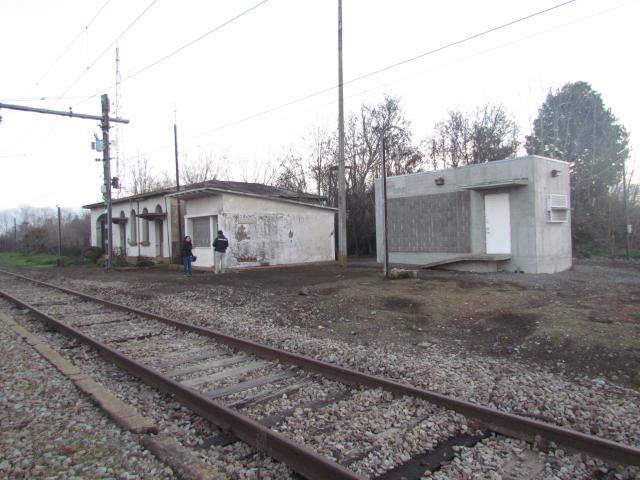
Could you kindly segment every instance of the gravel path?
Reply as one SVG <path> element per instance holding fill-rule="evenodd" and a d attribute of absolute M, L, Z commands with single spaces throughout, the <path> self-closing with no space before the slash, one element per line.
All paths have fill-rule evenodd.
<path fill-rule="evenodd" d="M 94 479 L 107 478 L 122 480 L 129 479 L 174 479 L 173 472 L 137 443 L 135 436 L 120 429 L 76 389 L 70 381 L 18 337 L 5 323 L 0 321 L 0 431 L 0 478 Z"/>

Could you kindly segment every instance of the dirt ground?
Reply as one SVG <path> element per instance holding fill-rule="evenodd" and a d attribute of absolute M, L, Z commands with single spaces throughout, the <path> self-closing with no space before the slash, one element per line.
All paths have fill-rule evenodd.
<path fill-rule="evenodd" d="M 640 262 L 584 261 L 576 263 L 571 271 L 552 275 L 516 274 L 512 273 L 472 274 L 421 269 L 418 279 L 384 280 L 379 269 L 353 263 L 345 270 L 335 265 L 256 269 L 216 275 L 209 273 L 196 273 L 193 278 L 186 278 L 174 267 L 104 272 L 96 268 L 70 267 L 40 270 L 38 276 L 54 280 L 58 277 L 137 282 L 137 295 L 152 297 L 159 294 L 209 290 L 213 287 L 226 289 L 223 301 L 227 306 L 255 304 L 256 314 L 272 318 L 284 326 L 297 325 L 308 328 L 310 335 L 337 338 L 356 343 L 383 342 L 414 350 L 417 356 L 424 346 L 434 344 L 453 353 L 478 352 L 486 355 L 512 358 L 576 375 L 601 376 L 629 386 L 640 387 Z"/>

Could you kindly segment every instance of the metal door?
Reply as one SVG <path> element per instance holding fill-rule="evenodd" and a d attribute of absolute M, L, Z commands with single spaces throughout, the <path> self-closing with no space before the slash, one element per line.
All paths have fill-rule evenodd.
<path fill-rule="evenodd" d="M 486 254 L 511 254 L 510 206 L 508 193 L 493 193 L 491 194 L 485 194 L 485 216 L 486 238 Z"/>

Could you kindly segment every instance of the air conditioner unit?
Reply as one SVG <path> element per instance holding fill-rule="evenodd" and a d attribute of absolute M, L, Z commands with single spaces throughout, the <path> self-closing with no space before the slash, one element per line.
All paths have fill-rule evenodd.
<path fill-rule="evenodd" d="M 547 209 L 547 221 L 553 223 L 560 223 L 568 221 L 569 204 L 568 195 L 558 194 L 549 194 L 546 199 Z"/>

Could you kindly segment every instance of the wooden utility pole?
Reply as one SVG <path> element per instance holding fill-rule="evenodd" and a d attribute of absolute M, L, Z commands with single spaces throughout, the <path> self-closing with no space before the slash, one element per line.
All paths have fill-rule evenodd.
<path fill-rule="evenodd" d="M 62 257 L 62 242 L 61 221 L 61 210 L 59 206 L 55 206 L 57 207 L 58 225 L 58 257 Z"/>
<path fill-rule="evenodd" d="M 178 144 L 177 133 L 177 124 L 174 120 L 174 139 L 175 161 L 176 186 L 176 190 L 179 192 L 180 191 L 179 168 Z M 176 198 L 177 202 L 178 231 L 179 234 L 178 239 L 178 243 L 180 249 L 183 241 L 182 229 L 181 206 L 180 198 Z"/>
<path fill-rule="evenodd" d="M 623 177 L 623 186 L 624 206 L 625 226 L 626 250 L 626 256 L 628 260 L 630 257 L 630 244 L 631 230 L 632 228 L 629 220 L 628 207 L 628 194 L 627 190 L 626 169 L 626 161 L 623 157 L 622 169 Z"/>
<path fill-rule="evenodd" d="M 338 86 L 339 90 L 339 115 L 338 119 L 339 125 L 338 129 L 339 133 L 338 180 L 338 260 L 340 266 L 346 267 L 347 261 L 346 215 L 346 196 L 345 173 L 344 142 L 344 108 L 343 85 L 342 38 L 342 0 L 338 0 L 338 60 L 339 64 L 338 68 L 339 82 Z"/>

